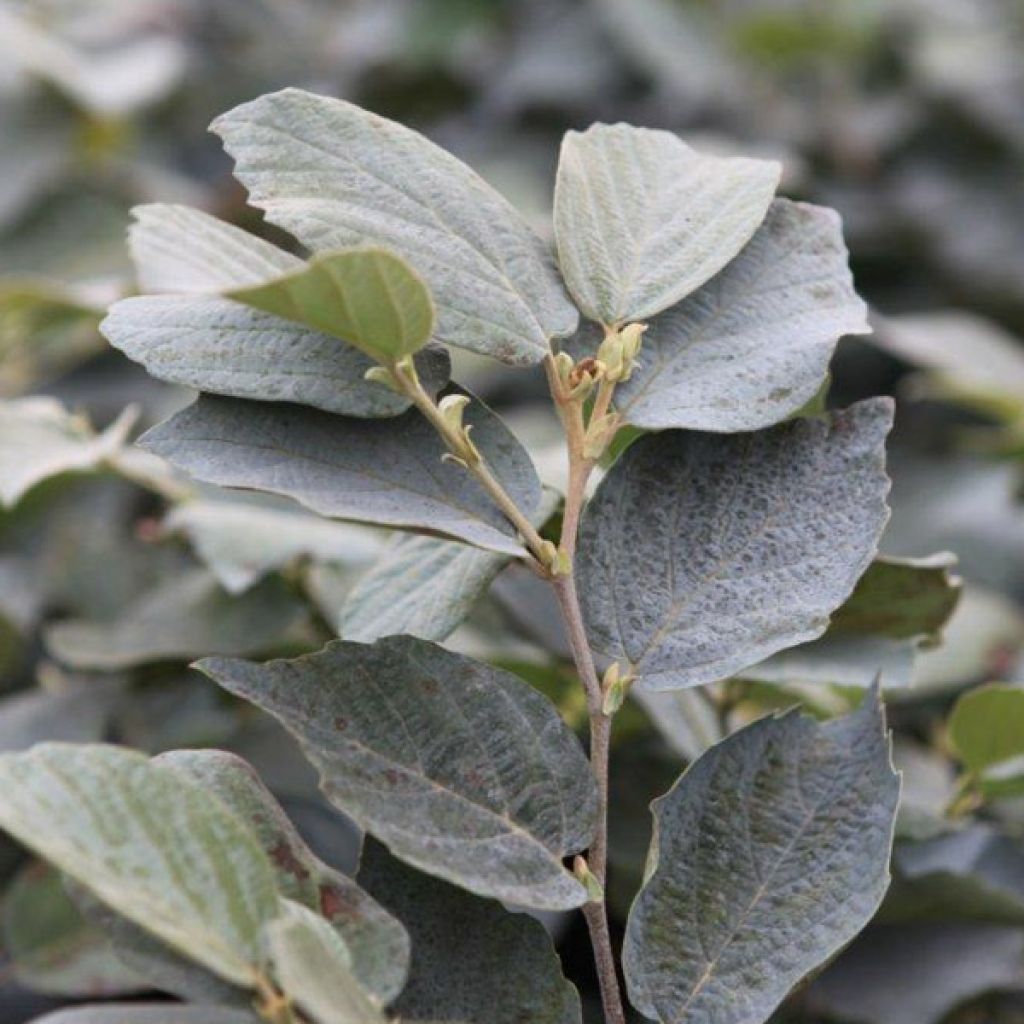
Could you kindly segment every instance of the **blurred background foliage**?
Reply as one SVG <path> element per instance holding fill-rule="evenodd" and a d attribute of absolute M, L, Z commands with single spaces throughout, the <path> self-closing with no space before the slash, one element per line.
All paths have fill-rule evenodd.
<path fill-rule="evenodd" d="M 133 204 L 184 201 L 263 233 L 207 123 L 234 104 L 290 83 L 341 96 L 416 127 L 482 172 L 546 233 L 558 142 L 564 130 L 616 119 L 675 131 L 700 148 L 776 156 L 785 166 L 783 193 L 840 210 L 859 288 L 873 307 L 874 336 L 843 341 L 833 366 L 829 405 L 887 392 L 900 402 L 891 454 L 893 515 L 883 552 L 823 639 L 709 689 L 631 702 L 616 721 L 611 886 L 618 927 L 639 881 L 650 828 L 647 806 L 701 750 L 746 719 L 798 701 L 823 718 L 844 711 L 876 668 L 883 667 L 904 790 L 890 896 L 870 929 L 780 1011 L 778 1020 L 916 1024 L 1024 1021 L 1024 196 L 1024 2 L 1012 0 L 10 0 L 0 0 L 0 746 L 18 750 L 40 739 L 109 739 L 152 751 L 209 744 L 250 758 L 325 860 L 351 867 L 359 840 L 320 800 L 308 770 L 281 732 L 186 668 L 192 658 L 213 653 L 267 655 L 314 649 L 345 627 L 345 595 L 389 542 L 380 532 L 318 520 L 295 506 L 193 486 L 129 445 L 137 430 L 188 402 L 189 395 L 155 381 L 108 346 L 96 329 L 107 304 L 134 289 L 124 238 Z M 68 900 L 56 876 L 0 841 L 0 1020 L 19 1021 L 67 1000 L 137 991 L 137 984 Z M 510 667 L 554 697 L 569 720 L 580 725 L 584 707 L 552 615 L 528 574 L 509 568 L 451 636 L 452 645 Z M 529 444 L 544 477 L 557 487 L 563 468 L 540 377 L 458 354 L 454 374 L 499 408 Z M 549 919 L 593 1020 L 596 992 L 578 921 Z"/>

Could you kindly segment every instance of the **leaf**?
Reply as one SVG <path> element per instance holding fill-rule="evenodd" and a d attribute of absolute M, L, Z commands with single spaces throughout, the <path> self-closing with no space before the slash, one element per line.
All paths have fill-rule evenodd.
<path fill-rule="evenodd" d="M 402 1021 L 457 1021 L 467 1024 L 577 1024 L 581 1021 L 580 999 L 573 985 L 563 976 L 561 963 L 542 924 L 526 914 L 509 912 L 495 902 L 482 899 L 412 870 L 388 854 L 383 846 L 368 838 L 364 847 L 357 880 L 404 922 L 412 938 L 413 954 L 412 971 L 406 987 L 391 1009 Z"/>
<path fill-rule="evenodd" d="M 29 689 L 4 697 L 0 702 L 0 751 L 7 752 L 25 750 L 41 741 L 54 740 L 81 742 L 102 739 L 121 689 L 117 683 L 91 682 L 55 693 L 40 687 Z"/>
<path fill-rule="evenodd" d="M 123 1003 L 82 1005 L 57 1010 L 34 1019 L 30 1024 L 253 1024 L 256 1019 L 252 1014 L 243 1010 L 219 1006 L 192 1006 L 169 1004 L 165 1002 L 141 1003 Z"/>
<path fill-rule="evenodd" d="M 376 563 L 363 574 L 347 594 L 339 615 L 339 634 L 346 639 L 369 643 L 385 635 L 407 634 L 434 641 L 443 641 L 463 622 L 510 560 L 507 554 L 481 551 L 452 542 L 426 537 L 400 536 Z M 532 518 L 538 529 L 554 513 L 560 500 L 552 491 L 546 491 L 537 514 Z"/>
<path fill-rule="evenodd" d="M 267 279 L 303 267 L 301 259 L 244 230 L 201 211 L 183 205 L 155 203 L 139 205 L 132 209 L 134 221 L 129 230 L 129 245 L 140 288 L 143 292 L 212 294 L 263 282 Z"/>
<path fill-rule="evenodd" d="M 386 554 L 365 573 L 348 593 L 340 612 L 339 633 L 345 639 L 371 643 L 383 636 L 404 634 L 441 642 L 460 624 L 511 558 L 507 554 L 481 550 L 428 537 L 403 536 L 397 538 Z"/>
<path fill-rule="evenodd" d="M 937 385 L 963 389 L 991 395 L 993 399 L 1015 403 L 1018 409 L 1024 409 L 1024 360 L 1018 339 L 987 319 L 960 310 L 938 310 L 931 312 L 878 317 L 876 338 L 871 339 L 880 347 L 903 360 L 925 368 L 935 376 Z"/>
<path fill-rule="evenodd" d="M 314 912 L 336 932 L 347 950 L 348 964 L 356 980 L 382 1003 L 390 1002 L 401 991 L 408 972 L 409 940 L 402 925 L 349 878 L 318 860 L 251 766 L 233 754 L 216 750 L 173 751 L 155 758 L 154 764 L 167 765 L 220 799 L 249 826 L 274 867 L 279 895 Z"/>
<path fill-rule="evenodd" d="M 981 773 L 998 764 L 1024 755 L 1024 687 L 993 683 L 969 691 L 958 699 L 949 720 L 949 734 L 956 754 L 971 772 Z"/>
<path fill-rule="evenodd" d="M 268 220 L 293 234 L 316 253 L 365 244 L 385 246 L 404 256 L 429 285 L 438 310 L 437 340 L 519 365 L 537 364 L 549 351 L 549 339 L 573 333 L 578 316 L 566 297 L 547 250 L 509 204 L 460 161 L 407 128 L 343 101 L 287 88 L 238 107 L 217 119 L 211 127 L 221 136 L 254 205 L 265 211 Z"/>
<path fill-rule="evenodd" d="M 283 914 L 267 926 L 267 939 L 276 975 L 284 992 L 291 995 L 319 1024 L 384 1024 L 386 1019 L 352 975 L 349 952 L 336 931 L 322 918 L 300 904 L 285 899 L 282 903 Z"/>
<path fill-rule="evenodd" d="M 358 566 L 371 563 L 383 547 L 383 540 L 373 532 L 360 526 L 327 521 L 294 504 L 257 494 L 212 491 L 206 495 L 178 504 L 169 511 L 162 524 L 164 532 L 184 534 L 224 589 L 233 594 L 242 593 L 250 588 L 269 572 L 282 568 L 302 556 L 322 561 Z"/>
<path fill-rule="evenodd" d="M 229 291 L 226 297 L 349 342 L 376 360 L 388 363 L 417 352 L 427 344 L 434 329 L 435 311 L 431 295 L 423 281 L 404 260 L 383 248 L 356 248 L 317 254 L 302 266 L 263 283 Z"/>
<path fill-rule="evenodd" d="M 25 753 L 0 755 L 0 826 L 87 888 L 110 907 L 231 983 L 249 985 L 261 958 L 260 928 L 275 915 L 278 901 L 271 866 L 248 829 L 216 799 L 170 770 L 126 749 L 108 746 L 44 743 Z"/>
<path fill-rule="evenodd" d="M 262 401 L 290 401 L 342 415 L 371 418 L 395 416 L 409 408 L 411 401 L 363 377 L 376 363 L 361 352 L 333 337 L 219 297 L 165 295 L 133 297 L 115 303 L 101 327 L 110 342 L 158 379 L 211 393 Z M 415 361 L 425 388 L 433 395 L 447 383 L 450 368 L 447 356 L 435 347 L 420 353 Z"/>
<path fill-rule="evenodd" d="M 30 276 L 24 278 L 5 276 L 0 279 L 0 396 L 22 394 L 50 381 L 100 353 L 105 347 L 97 329 L 106 301 L 102 287 L 73 285 Z"/>
<path fill-rule="evenodd" d="M 444 533 L 478 546 L 518 555 L 523 553 L 514 531 L 476 480 L 460 466 L 440 462 L 446 450 L 428 422 L 415 410 L 389 420 L 350 420 L 295 406 L 248 403 L 233 399 L 201 397 L 195 404 L 144 434 L 140 444 L 200 479 L 225 486 L 267 491 L 289 497 L 325 516 Z M 540 483 L 528 455 L 498 418 L 480 402 L 470 404 L 464 420 L 473 427 L 473 440 L 498 478 L 523 512 L 531 515 L 540 501 Z"/>
<path fill-rule="evenodd" d="M 196 666 L 229 691 L 265 708 L 299 739 L 306 754 L 321 773 L 321 786 L 331 801 L 408 863 L 477 893 L 543 909 L 567 909 L 585 902 L 584 888 L 564 869 L 561 859 L 589 844 L 596 814 L 594 779 L 576 738 L 561 721 L 552 705 L 516 676 L 411 637 L 389 637 L 370 645 L 334 641 L 318 654 L 260 665 L 236 660 L 205 659 Z"/>
<path fill-rule="evenodd" d="M 672 133 L 620 125 L 595 124 L 582 133 L 569 131 L 562 141 L 556 185 L 554 218 L 559 262 L 571 294 L 587 318 L 609 325 L 646 319 L 677 303 L 721 270 L 746 244 L 764 218 L 779 181 L 781 167 L 773 161 L 699 154 Z"/>
<path fill-rule="evenodd" d="M 114 621 L 67 620 L 50 626 L 45 633 L 46 646 L 54 657 L 73 668 L 111 671 L 165 660 L 184 660 L 213 652 L 238 655 L 272 651 L 300 639 L 307 619 L 306 609 L 279 578 L 268 579 L 239 596 L 228 595 L 205 569 L 194 569 L 170 578 L 141 597 Z"/>
<path fill-rule="evenodd" d="M 966 920 L 1001 924 L 1024 925 L 1024 851 L 1017 840 L 997 833 L 986 825 L 977 825 L 923 842 L 905 842 L 897 845 L 893 855 L 894 882 L 879 916 L 887 923 L 921 920 L 939 921 Z"/>
<path fill-rule="evenodd" d="M 33 488 L 47 479 L 64 473 L 90 471 L 99 467 L 124 445 L 136 415 L 134 409 L 128 409 L 102 433 L 96 434 L 83 418 L 70 415 L 56 400 L 46 397 L 35 396 L 0 403 L 0 507 L 13 507 Z"/>
<path fill-rule="evenodd" d="M 806 998 L 809 1005 L 835 1019 L 858 1021 L 883 1021 L 887 1024 L 940 1024 L 952 1010 L 968 1000 L 994 990 L 1019 988 L 1024 980 L 1024 932 L 1017 928 L 959 923 L 929 924 L 871 928 L 811 986 Z"/>
<path fill-rule="evenodd" d="M 761 681 L 824 684 L 867 687 L 879 676 L 883 687 L 910 686 L 918 650 L 940 644 L 942 631 L 958 604 L 963 583 L 950 572 L 957 562 L 954 555 L 943 552 L 915 560 L 878 555 L 858 582 L 848 600 L 836 610 L 825 634 L 816 640 L 781 653 L 742 672 L 743 678 Z"/>
<path fill-rule="evenodd" d="M 874 691 L 855 714 L 822 725 L 795 713 L 763 719 L 735 733 L 703 755 L 652 808 L 656 823 L 645 883 L 630 912 L 622 958 L 631 1002 L 646 1016 L 662 1021 L 707 1019 L 724 1024 L 766 1020 L 794 985 L 851 940 L 875 912 L 888 884 L 888 867 L 900 782 L 892 768 L 880 701 Z"/>
<path fill-rule="evenodd" d="M 2 907 L 3 945 L 14 981 L 34 991 L 54 995 L 81 998 L 111 997 L 144 990 L 143 981 L 121 964 L 103 935 L 84 920 L 66 893 L 59 873 L 39 862 L 31 862 L 17 874 L 4 892 Z"/>
<path fill-rule="evenodd" d="M 151 291 L 189 293 L 134 297 L 114 304 L 101 328 L 111 342 L 159 379 L 213 393 L 264 401 L 292 401 L 345 415 L 368 417 L 397 415 L 409 407 L 408 399 L 363 378 L 376 361 L 330 335 L 213 294 L 265 283 L 270 278 L 305 267 L 299 259 L 242 230 L 187 207 L 152 205 L 138 207 L 130 238 L 141 284 Z M 425 387 L 433 394 L 448 381 L 449 365 L 445 352 L 432 347 L 415 360 Z"/>
<path fill-rule="evenodd" d="M 648 429 L 683 428 L 721 432 L 761 429 L 786 419 L 812 400 L 824 380 L 835 345 L 842 335 L 867 333 L 866 307 L 854 290 L 838 215 L 822 207 L 776 199 L 755 235 L 734 260 L 693 294 L 652 320 L 644 335 L 639 363 L 631 378 L 616 389 L 615 407 L 629 424 Z"/>
<path fill-rule="evenodd" d="M 819 636 L 871 561 L 887 516 L 883 442 L 893 415 L 889 399 L 864 401 L 826 420 L 797 420 L 754 434 L 716 435 L 669 431 L 635 441 L 608 473 L 586 512 L 581 529 L 578 579 L 589 638 L 597 653 L 632 665 L 646 688 L 669 689 L 702 684 L 733 674 L 773 653 Z"/>

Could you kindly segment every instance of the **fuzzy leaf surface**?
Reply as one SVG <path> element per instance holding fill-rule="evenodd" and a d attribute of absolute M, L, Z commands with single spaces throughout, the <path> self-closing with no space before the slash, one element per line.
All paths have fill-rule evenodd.
<path fill-rule="evenodd" d="M 208 294 L 256 284 L 302 266 L 301 259 L 236 226 L 197 209 L 177 204 L 152 203 L 136 206 L 132 211 L 134 220 L 129 230 L 129 246 L 140 288 L 143 292 Z"/>
<path fill-rule="evenodd" d="M 645 333 L 638 368 L 616 391 L 615 406 L 629 424 L 652 430 L 679 428 L 723 432 L 755 430 L 778 423 L 801 409 L 820 389 L 837 341 L 842 335 L 867 333 L 866 306 L 855 292 L 838 215 L 831 209 L 776 199 L 756 233 L 735 259 L 694 293 L 652 320 Z"/>
<path fill-rule="evenodd" d="M 407 926 L 413 942 L 412 970 L 407 985 L 391 1009 L 405 1022 L 459 1021 L 465 1024 L 581 1024 L 580 995 L 563 975 L 561 963 L 542 924 L 527 914 L 509 912 L 496 902 L 483 899 L 415 871 L 391 856 L 381 844 L 366 840 L 357 879 Z"/>
<path fill-rule="evenodd" d="M 610 325 L 650 318 L 673 305 L 710 279 L 743 248 L 764 218 L 779 181 L 781 169 L 776 162 L 737 157 L 721 157 L 698 153 L 672 133 L 620 124 L 596 124 L 583 132 L 568 131 L 562 143 L 555 190 L 554 217 L 559 262 L 571 294 L 588 319 Z"/>
<path fill-rule="evenodd" d="M 142 290 L 159 293 L 123 299 L 113 305 L 101 329 L 112 343 L 156 378 L 213 393 L 265 401 L 292 401 L 344 415 L 371 417 L 396 415 L 408 408 L 409 400 L 363 378 L 376 361 L 332 335 L 224 298 L 221 293 L 265 284 L 269 280 L 304 269 L 302 260 L 247 232 L 200 211 L 164 203 L 137 206 L 129 240 Z M 421 354 L 416 362 L 425 386 L 434 393 L 447 382 L 449 369 L 446 354 L 435 348 Z"/>
<path fill-rule="evenodd" d="M 229 691 L 266 709 L 296 736 L 321 775 L 321 786 L 330 800 L 406 862 L 477 893 L 544 909 L 568 909 L 585 901 L 584 888 L 563 868 L 562 858 L 587 846 L 595 826 L 595 783 L 580 745 L 548 701 L 516 676 L 412 637 L 387 637 L 371 645 L 336 641 L 314 655 L 262 664 L 229 659 L 205 659 L 196 666 Z"/>
<path fill-rule="evenodd" d="M 428 422 L 415 410 L 389 420 L 341 418 L 293 405 L 253 403 L 204 395 L 193 405 L 146 433 L 139 443 L 201 480 L 227 486 L 270 492 L 289 497 L 325 516 L 444 533 L 481 547 L 520 555 L 522 550 L 511 527 L 478 482 L 461 467 L 441 461 L 445 448 Z M 497 416 L 476 400 L 467 409 L 464 421 L 474 427 L 473 439 L 497 477 L 525 514 L 531 514 L 540 501 L 540 483 L 529 456 Z"/>
<path fill-rule="evenodd" d="M 278 898 L 271 865 L 248 828 L 220 802 L 172 771 L 130 750 L 109 746 L 44 743 L 25 753 L 0 755 L 0 826 L 88 889 L 104 903 L 224 979 L 239 985 L 249 984 L 262 957 L 261 926 L 277 914 Z"/>
<path fill-rule="evenodd" d="M 646 688 L 671 689 L 702 684 L 734 674 L 776 652 L 822 635 L 832 612 L 842 604 L 872 560 L 887 516 L 884 441 L 892 420 L 892 403 L 886 398 L 861 402 L 827 420 L 798 420 L 753 434 L 721 435 L 668 431 L 639 439 L 619 459 L 602 482 L 585 515 L 580 538 L 579 586 L 589 638 L 597 653 L 632 665 Z"/>
<path fill-rule="evenodd" d="M 341 415 L 369 418 L 396 416 L 410 407 L 408 399 L 364 378 L 365 371 L 378 364 L 370 357 L 330 335 L 225 298 L 209 295 L 147 295 L 123 299 L 113 305 L 101 328 L 110 342 L 158 379 L 215 394 L 268 402 L 294 402 Z M 450 367 L 446 353 L 431 347 L 416 356 L 416 366 L 426 389 L 433 394 L 447 383 Z"/>
<path fill-rule="evenodd" d="M 965 765 L 973 772 L 980 772 L 1013 758 L 1024 756 L 1024 687 L 1004 684 L 990 684 L 970 691 L 959 698 L 949 719 L 950 737 L 956 752 Z"/>
<path fill-rule="evenodd" d="M 633 904 L 628 923 L 623 958 L 630 1000 L 644 1015 L 660 1021 L 713 1020 L 718 1024 L 743 1024 L 767 1020 L 790 989 L 855 936 L 875 912 L 889 883 L 888 864 L 899 793 L 877 692 L 872 692 L 851 716 L 823 724 L 793 713 L 761 720 L 728 737 L 697 760 L 666 795 L 652 804 L 656 824 L 644 887 Z"/>
<path fill-rule="evenodd" d="M 918 649 L 938 644 L 944 627 L 957 606 L 961 592 L 961 580 L 952 573 L 957 558 L 949 553 L 939 553 L 922 558 L 912 559 L 878 555 L 858 582 L 849 598 L 836 610 L 823 637 L 778 654 L 742 672 L 743 678 L 769 682 L 793 682 L 868 687 L 877 676 L 886 688 L 910 685 Z"/>
<path fill-rule="evenodd" d="M 536 364 L 548 353 L 550 339 L 573 333 L 578 315 L 565 294 L 546 247 L 507 202 L 467 166 L 414 131 L 344 101 L 287 88 L 244 104 L 219 117 L 212 125 L 236 163 L 235 174 L 248 190 L 253 204 L 266 212 L 267 219 L 295 235 L 304 245 L 317 252 L 368 244 L 385 246 L 403 255 L 427 283 L 438 307 L 437 340 L 519 365 Z"/>
<path fill-rule="evenodd" d="M 213 652 L 242 655 L 273 651 L 300 637 L 307 615 L 305 608 L 280 578 L 269 578 L 238 597 L 228 594 L 205 569 L 193 569 L 165 581 L 143 595 L 114 622 L 71 619 L 53 624 L 45 632 L 46 645 L 52 655 L 73 668 L 111 671 L 165 660 L 183 660 Z"/>

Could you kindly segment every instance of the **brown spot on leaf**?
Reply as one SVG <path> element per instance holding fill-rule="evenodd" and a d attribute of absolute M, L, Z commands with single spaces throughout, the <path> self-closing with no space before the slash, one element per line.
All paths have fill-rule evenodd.
<path fill-rule="evenodd" d="M 309 871 L 297 856 L 286 840 L 282 839 L 270 850 L 270 856 L 273 861 L 281 870 L 286 872 L 295 878 L 303 881 L 309 878 Z"/>

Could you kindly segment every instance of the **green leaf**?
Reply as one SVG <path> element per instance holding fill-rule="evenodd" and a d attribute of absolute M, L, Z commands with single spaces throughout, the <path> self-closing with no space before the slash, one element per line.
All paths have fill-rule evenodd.
<path fill-rule="evenodd" d="M 918 650 L 941 643 L 942 630 L 956 608 L 961 592 L 961 580 L 950 573 L 957 559 L 947 552 L 921 558 L 912 560 L 878 555 L 858 582 L 849 598 L 835 612 L 825 634 L 817 640 L 792 648 L 742 672 L 742 678 L 760 681 L 823 684 L 867 687 L 877 676 L 887 688 L 910 685 Z"/>
<path fill-rule="evenodd" d="M 970 771 L 980 773 L 1012 758 L 1024 756 L 1024 687 L 993 683 L 969 691 L 958 699 L 949 720 L 949 734 L 956 754 Z"/>
<path fill-rule="evenodd" d="M 184 534 L 200 557 L 228 593 L 237 594 L 246 591 L 271 571 L 282 568 L 301 556 L 358 567 L 372 562 L 385 544 L 380 536 L 360 526 L 328 521 L 290 502 L 281 501 L 265 495 L 211 490 L 209 494 L 179 504 L 170 510 L 162 524 L 164 532 Z"/>
<path fill-rule="evenodd" d="M 282 915 L 267 926 L 267 941 L 276 975 L 283 991 L 288 994 L 320 1024 L 385 1024 L 385 1017 L 352 975 L 349 951 L 338 934 L 324 919 L 300 904 L 284 899 Z"/>
<path fill-rule="evenodd" d="M 250 831 L 223 804 L 173 771 L 124 748 L 45 743 L 26 753 L 0 755 L 0 826 L 83 885 L 107 905 L 226 980 L 242 985 L 251 984 L 262 957 L 260 930 L 277 913 L 278 899 L 271 866 Z"/>
<path fill-rule="evenodd" d="M 419 351 L 428 343 L 434 328 L 435 313 L 432 298 L 422 279 L 403 259 L 382 248 L 358 248 L 318 254 L 299 268 L 260 284 L 228 291 L 226 297 L 349 342 L 378 361 L 389 363 Z"/>
<path fill-rule="evenodd" d="M 698 153 L 672 133 L 620 125 L 595 124 L 584 132 L 567 132 L 562 143 L 555 191 L 554 216 L 559 262 L 571 294 L 587 318 L 609 325 L 650 318 L 678 302 L 716 274 L 744 247 L 764 218 L 779 181 L 781 169 L 776 162 L 734 157 L 726 158 Z"/>
<path fill-rule="evenodd" d="M 415 410 L 389 420 L 357 420 L 288 405 L 256 403 L 207 396 L 144 435 L 140 444 L 200 479 L 217 484 L 283 494 L 325 516 L 443 533 L 478 546 L 518 555 L 523 552 L 513 529 L 474 477 L 462 467 L 441 461 L 446 450 L 430 424 Z M 540 503 L 540 484 L 530 458 L 497 416 L 476 400 L 466 410 L 465 421 L 473 427 L 473 440 L 511 497 L 528 516 Z"/>
<path fill-rule="evenodd" d="M 549 352 L 549 339 L 573 333 L 578 316 L 562 290 L 548 251 L 507 202 L 460 161 L 411 130 L 345 102 L 291 88 L 255 99 L 223 115 L 212 124 L 236 163 L 236 176 L 249 189 L 251 203 L 264 210 L 269 221 L 283 227 L 316 253 L 367 244 L 389 247 L 405 257 L 427 283 L 438 307 L 437 340 L 520 365 L 536 364 Z"/>
<path fill-rule="evenodd" d="M 615 406 L 629 423 L 647 429 L 683 428 L 727 432 L 759 429 L 785 420 L 814 398 L 826 375 L 835 344 L 842 335 L 867 333 L 866 306 L 854 290 L 838 215 L 829 209 L 777 199 L 751 240 L 728 266 L 693 294 L 651 321 L 644 335 L 639 363 L 631 378 L 616 389 Z"/>
<path fill-rule="evenodd" d="M 263 707 L 295 734 L 321 775 L 321 785 L 328 798 L 406 862 L 479 894 L 549 910 L 580 906 L 586 892 L 561 864 L 564 857 L 587 846 L 594 828 L 596 801 L 594 779 L 577 740 L 548 701 L 516 676 L 411 637 L 389 637 L 370 645 L 334 641 L 318 654 L 260 665 L 237 660 L 205 659 L 196 666 L 231 692 Z"/>
<path fill-rule="evenodd" d="M 118 960 L 103 934 L 84 919 L 68 896 L 59 873 L 39 862 L 31 862 L 17 874 L 4 893 L 1 907 L 3 944 L 13 978 L 21 985 L 38 992 L 76 998 L 112 997 L 144 990 L 145 984 Z"/>
<path fill-rule="evenodd" d="M 323 863 L 312 852 L 251 766 L 233 754 L 216 750 L 171 751 L 156 758 L 154 764 L 167 765 L 220 799 L 250 827 L 274 868 L 279 895 L 316 913 L 340 938 L 348 952 L 350 969 L 358 982 L 384 1004 L 400 993 L 408 972 L 409 939 L 402 926 L 351 879 Z"/>
<path fill-rule="evenodd" d="M 644 1015 L 663 1022 L 704 1019 L 726 1024 L 766 1020 L 794 986 L 855 936 L 874 914 L 888 884 L 888 865 L 900 784 L 892 768 L 880 701 L 873 691 L 857 713 L 822 725 L 793 712 L 760 720 L 727 738 L 698 759 L 667 794 L 652 805 L 656 826 L 645 883 L 631 910 L 622 957 L 631 1001 Z"/>
<path fill-rule="evenodd" d="M 45 633 L 46 646 L 54 657 L 73 668 L 111 671 L 166 660 L 184 660 L 213 652 L 236 655 L 275 651 L 301 639 L 308 612 L 279 578 L 269 578 L 240 596 L 230 596 L 205 569 L 193 569 L 169 579 L 139 598 L 114 621 L 67 620 L 50 626 Z"/>
<path fill-rule="evenodd" d="M 888 513 L 885 503 L 889 483 L 884 471 L 884 440 L 891 422 L 892 404 L 887 398 L 859 403 L 827 420 L 797 420 L 753 434 L 717 435 L 670 431 L 641 438 L 611 468 L 586 512 L 581 529 L 578 579 L 589 638 L 597 653 L 631 665 L 645 688 L 671 689 L 702 684 L 734 674 L 773 653 L 819 636 L 872 560 Z"/>
<path fill-rule="evenodd" d="M 339 345 L 337 337 L 295 322 L 290 309 L 281 318 L 221 297 L 221 293 L 254 286 L 306 269 L 304 262 L 253 235 L 199 211 L 179 206 L 156 204 L 137 207 L 129 241 L 143 290 L 178 293 L 133 297 L 114 304 L 101 328 L 110 341 L 159 379 L 213 393 L 265 401 L 292 401 L 344 415 L 372 417 L 397 415 L 409 407 L 409 400 L 363 377 L 377 362 L 349 344 Z M 448 381 L 449 366 L 446 354 L 436 347 L 420 354 L 416 361 L 425 387 L 433 394 Z"/>
<path fill-rule="evenodd" d="M 390 856 L 381 844 L 366 840 L 357 879 L 406 924 L 413 942 L 413 965 L 407 985 L 391 1009 L 404 1022 L 458 1021 L 467 1024 L 579 1024 L 581 1017 L 579 994 L 563 975 L 560 961 L 542 924 L 524 913 L 511 913 L 495 902 L 485 900 L 414 871 Z"/>
<path fill-rule="evenodd" d="M 83 472 L 97 469 L 124 446 L 136 416 L 134 409 L 128 409 L 106 430 L 98 435 L 82 417 L 69 414 L 55 399 L 34 396 L 0 403 L 0 507 L 13 507 L 34 487 L 52 477 L 71 472 Z"/>

